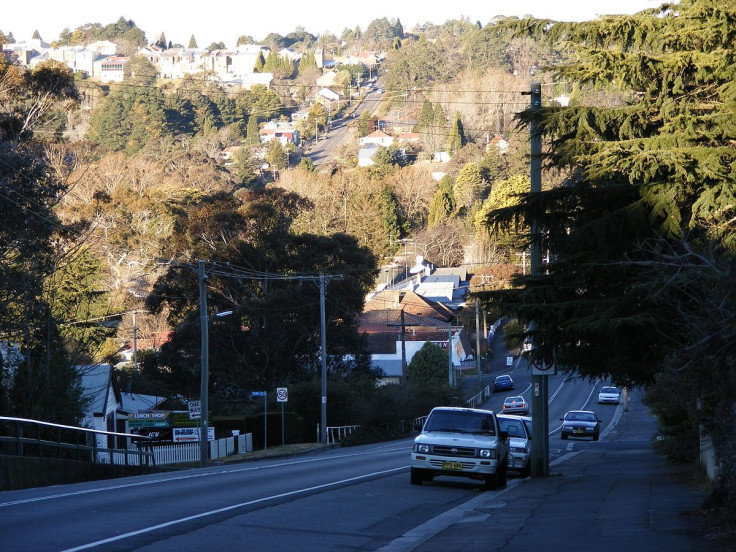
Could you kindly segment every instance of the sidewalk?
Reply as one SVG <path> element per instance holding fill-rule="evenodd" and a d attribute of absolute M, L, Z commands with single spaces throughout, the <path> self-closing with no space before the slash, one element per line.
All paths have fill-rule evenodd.
<path fill-rule="evenodd" d="M 560 463 L 551 465 L 549 478 L 511 479 L 507 488 L 499 492 L 488 492 L 448 512 L 433 522 L 393 542 L 397 550 L 479 552 L 505 551 L 578 552 L 607 552 L 638 551 L 697 552 L 718 547 L 716 542 L 705 540 L 698 516 L 685 514 L 699 507 L 705 497 L 674 478 L 674 470 L 651 448 L 657 429 L 656 421 L 642 403 L 640 394 L 632 393 L 628 410 L 604 440 L 596 443 L 575 443 L 581 450 L 561 459 Z"/>

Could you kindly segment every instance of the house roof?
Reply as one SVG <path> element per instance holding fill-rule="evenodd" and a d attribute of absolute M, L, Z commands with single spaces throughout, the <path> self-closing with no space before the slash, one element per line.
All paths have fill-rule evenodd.
<path fill-rule="evenodd" d="M 114 375 L 114 367 L 110 364 L 96 364 L 94 365 L 78 365 L 75 367 L 81 379 L 82 391 L 83 398 L 90 401 L 86 409 L 88 413 L 95 414 L 106 414 L 110 408 L 112 400 L 119 405 L 121 398 Z"/>
<path fill-rule="evenodd" d="M 121 395 L 121 405 L 120 409 L 129 413 L 140 413 L 149 411 L 155 409 L 163 403 L 167 399 L 164 397 L 159 397 L 157 396 L 123 392 Z"/>

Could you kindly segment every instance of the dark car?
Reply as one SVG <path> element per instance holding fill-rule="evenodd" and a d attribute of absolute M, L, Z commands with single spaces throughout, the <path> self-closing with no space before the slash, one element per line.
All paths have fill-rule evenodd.
<path fill-rule="evenodd" d="M 507 414 L 520 414 L 526 416 L 529 412 L 529 406 L 525 399 L 521 396 L 514 396 L 505 398 L 502 408 L 502 413 Z"/>
<path fill-rule="evenodd" d="M 561 437 L 563 440 L 569 437 L 592 437 L 593 441 L 599 440 L 601 421 L 593 411 L 569 411 L 560 419 L 563 423 L 561 433 Z"/>
<path fill-rule="evenodd" d="M 508 375 L 500 375 L 495 378 L 494 385 L 494 391 L 508 390 L 512 390 L 515 388 L 513 379 Z"/>

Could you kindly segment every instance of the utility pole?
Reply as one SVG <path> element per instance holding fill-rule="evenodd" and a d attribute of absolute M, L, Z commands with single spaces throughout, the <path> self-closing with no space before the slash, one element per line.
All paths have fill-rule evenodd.
<path fill-rule="evenodd" d="M 480 302 L 477 298 L 475 302 L 476 326 L 476 366 L 477 370 L 478 386 L 479 390 L 482 389 L 481 373 L 480 350 L 480 330 L 481 332 L 480 323 Z"/>
<path fill-rule="evenodd" d="M 326 294 L 326 286 L 330 279 L 342 279 L 342 276 L 331 276 L 327 277 L 323 274 L 319 274 L 320 303 L 321 344 L 321 410 L 320 433 L 320 443 L 327 444 L 327 430 L 326 432 L 327 422 L 326 410 L 327 404 L 327 361 L 326 338 L 326 312 L 325 308 Z"/>
<path fill-rule="evenodd" d="M 452 323 L 451 319 L 448 323 L 448 373 L 449 383 L 450 387 L 455 387 L 456 381 L 454 366 L 452 358 Z"/>
<path fill-rule="evenodd" d="M 200 463 L 201 467 L 206 467 L 208 460 L 208 379 L 209 375 L 208 362 L 208 325 L 209 321 L 207 311 L 207 302 L 205 281 L 206 277 L 205 270 L 205 261 L 199 259 L 198 264 L 198 275 L 200 311 L 201 341 L 201 370 L 200 393 L 201 412 L 200 439 Z"/>
<path fill-rule="evenodd" d="M 326 444 L 327 440 L 326 426 L 327 380 L 326 381 L 327 368 L 326 359 L 327 355 L 326 350 L 326 321 L 325 298 L 326 294 L 325 285 L 325 278 L 324 274 L 320 274 L 319 280 L 320 290 L 320 311 L 321 333 L 321 412 L 320 435 L 320 442 Z"/>
<path fill-rule="evenodd" d="M 407 366 L 406 359 L 406 338 L 405 315 L 404 308 L 402 307 L 400 312 L 401 328 L 401 343 L 402 365 L 402 382 L 405 383 L 406 381 L 406 370 Z"/>
<path fill-rule="evenodd" d="M 533 476 L 549 476 L 549 440 L 548 375 L 538 373 L 532 364 L 532 432 L 535 437 L 532 441 L 531 460 L 531 472 Z M 533 118 L 530 125 L 530 179 L 531 183 L 530 190 L 532 194 L 541 193 L 542 144 L 541 133 L 536 122 Z M 542 265 L 541 234 L 540 222 L 536 217 L 531 219 L 530 274 L 535 275 L 540 273 Z M 524 94 L 530 95 L 530 110 L 537 110 L 541 108 L 541 83 L 532 81 L 530 91 Z M 532 333 L 532 354 L 534 354 L 535 338 L 533 334 L 536 327 L 536 322 L 532 321 L 529 328 Z"/>
<path fill-rule="evenodd" d="M 136 311 L 133 311 L 132 315 L 133 345 L 133 363 L 134 373 L 138 373 L 137 350 L 137 336 L 136 315 Z"/>

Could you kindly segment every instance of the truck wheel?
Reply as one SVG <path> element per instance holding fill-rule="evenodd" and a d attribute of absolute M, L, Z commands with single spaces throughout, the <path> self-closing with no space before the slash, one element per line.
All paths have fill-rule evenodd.
<path fill-rule="evenodd" d="M 498 479 L 497 474 L 493 474 L 485 477 L 484 480 L 484 490 L 496 490 L 498 487 Z"/>
<path fill-rule="evenodd" d="M 504 462 L 502 466 L 501 465 L 497 471 L 498 487 L 503 489 L 507 483 L 507 472 L 508 474 L 507 466 L 507 462 Z"/>
<path fill-rule="evenodd" d="M 424 479 L 423 470 L 419 468 L 411 468 L 410 477 L 410 483 L 413 485 L 421 485 Z"/>

